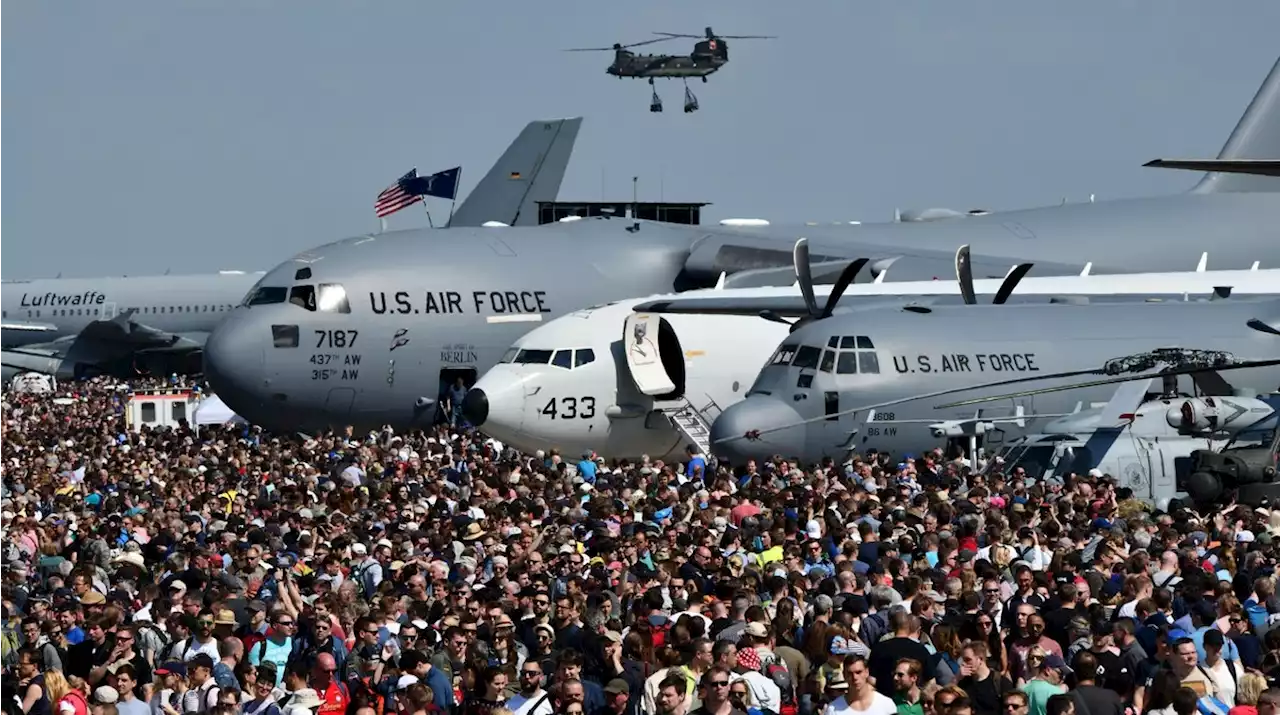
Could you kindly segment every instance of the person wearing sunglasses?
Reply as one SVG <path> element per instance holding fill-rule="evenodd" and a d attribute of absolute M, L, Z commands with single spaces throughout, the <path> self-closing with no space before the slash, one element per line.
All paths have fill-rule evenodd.
<path fill-rule="evenodd" d="M 217 640 L 213 635 L 216 620 L 213 611 L 206 608 L 201 610 L 197 616 L 190 638 L 183 646 L 179 658 L 184 661 L 190 661 L 196 654 L 203 653 L 208 654 L 216 663 L 220 658 L 217 646 Z"/>
<path fill-rule="evenodd" d="M 702 677 L 699 683 L 699 687 L 701 691 L 701 706 L 693 711 L 688 715 L 746 715 L 745 711 L 736 706 L 731 699 L 730 686 L 732 675 L 728 669 L 718 665 L 712 665 Z"/>

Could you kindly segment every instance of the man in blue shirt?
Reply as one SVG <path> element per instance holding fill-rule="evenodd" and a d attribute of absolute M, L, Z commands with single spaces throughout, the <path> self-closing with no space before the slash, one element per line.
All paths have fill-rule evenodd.
<path fill-rule="evenodd" d="M 689 480 L 702 479 L 705 474 L 707 465 L 705 457 L 702 456 L 695 445 L 689 444 L 686 448 L 687 455 L 686 476 Z"/>
<path fill-rule="evenodd" d="M 577 469 L 579 474 L 587 484 L 595 484 L 597 473 L 597 465 L 593 458 L 594 454 L 591 450 L 583 451 L 582 459 L 577 465 Z"/>

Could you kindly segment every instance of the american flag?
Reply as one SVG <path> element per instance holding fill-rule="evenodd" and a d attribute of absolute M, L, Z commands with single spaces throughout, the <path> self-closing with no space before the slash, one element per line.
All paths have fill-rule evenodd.
<path fill-rule="evenodd" d="M 378 218 L 382 218 L 422 200 L 422 195 L 412 195 L 406 192 L 403 187 L 406 181 L 416 178 L 416 167 L 398 179 L 396 183 L 382 191 L 375 200 L 375 213 Z"/>

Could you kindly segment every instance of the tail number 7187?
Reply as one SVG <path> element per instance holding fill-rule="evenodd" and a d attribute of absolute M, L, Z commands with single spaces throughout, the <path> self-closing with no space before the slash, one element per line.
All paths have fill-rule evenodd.
<path fill-rule="evenodd" d="M 593 419 L 596 413 L 596 399 L 590 395 L 580 397 L 569 397 L 551 398 L 545 406 L 539 410 L 539 413 L 553 419 Z"/>

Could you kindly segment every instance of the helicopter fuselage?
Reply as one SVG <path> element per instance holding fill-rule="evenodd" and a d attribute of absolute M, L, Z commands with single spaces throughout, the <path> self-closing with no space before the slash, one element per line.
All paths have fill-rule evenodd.
<path fill-rule="evenodd" d="M 697 57 L 678 55 L 645 55 L 618 59 L 606 70 L 607 74 L 619 77 L 640 78 L 675 78 L 706 77 L 721 68 L 728 61 L 715 57 Z"/>

